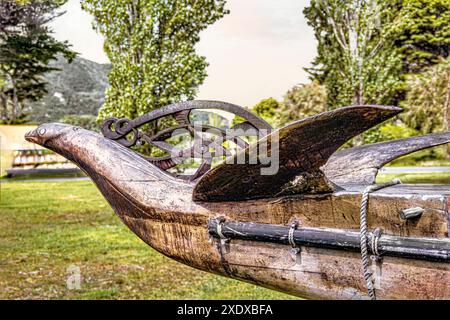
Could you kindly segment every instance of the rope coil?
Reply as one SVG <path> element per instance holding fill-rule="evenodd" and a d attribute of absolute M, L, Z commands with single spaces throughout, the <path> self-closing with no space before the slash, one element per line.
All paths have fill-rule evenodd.
<path fill-rule="evenodd" d="M 376 300 L 375 291 L 373 286 L 372 277 L 372 272 L 369 271 L 369 257 L 367 245 L 368 244 L 367 231 L 367 223 L 366 219 L 369 196 L 370 193 L 375 191 L 401 183 L 400 179 L 395 179 L 392 181 L 384 184 L 376 185 L 371 185 L 365 188 L 362 194 L 361 204 L 360 209 L 360 242 L 361 254 L 363 270 L 363 274 L 367 289 L 370 300 Z M 372 238 L 371 247 L 372 252 L 379 257 L 378 244 L 379 236 L 374 235 Z"/>

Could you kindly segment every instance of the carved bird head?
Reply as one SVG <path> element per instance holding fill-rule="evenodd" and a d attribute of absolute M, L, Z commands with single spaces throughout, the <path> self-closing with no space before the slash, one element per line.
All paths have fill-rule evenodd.
<path fill-rule="evenodd" d="M 35 129 L 30 131 L 25 134 L 25 138 L 27 141 L 35 143 L 52 150 L 62 155 L 70 160 L 73 160 L 73 153 L 71 149 L 72 145 L 71 141 L 77 140 L 73 139 L 78 135 L 77 131 L 81 129 L 80 127 L 59 123 L 47 123 L 39 126 Z"/>
<path fill-rule="evenodd" d="M 112 192 L 119 193 L 127 198 L 132 198 L 135 205 L 142 207 L 156 203 L 169 206 L 170 198 L 166 195 L 171 192 L 175 193 L 189 205 L 193 186 L 180 181 L 150 163 L 139 154 L 127 148 L 112 140 L 105 138 L 99 133 L 71 125 L 58 123 L 46 123 L 25 134 L 25 140 L 38 144 L 59 154 L 76 164 L 94 181 L 110 202 L 111 198 L 107 195 Z"/>

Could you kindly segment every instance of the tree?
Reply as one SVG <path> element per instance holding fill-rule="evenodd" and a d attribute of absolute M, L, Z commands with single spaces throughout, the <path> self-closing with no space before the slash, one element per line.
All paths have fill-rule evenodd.
<path fill-rule="evenodd" d="M 252 111 L 265 120 L 273 127 L 277 126 L 278 122 L 279 112 L 282 108 L 282 104 L 275 99 L 273 97 L 262 100 L 258 103 L 252 108 Z"/>
<path fill-rule="evenodd" d="M 309 7 L 304 8 L 304 13 L 310 26 L 314 29 L 315 37 L 318 42 L 318 54 L 313 63 L 313 67 L 306 69 L 310 74 L 312 79 L 326 86 L 328 93 L 328 105 L 332 108 L 353 104 L 391 104 L 396 91 L 401 85 L 400 77 L 401 73 L 401 58 L 394 46 L 394 41 L 398 31 L 401 18 L 396 11 L 391 12 L 389 1 L 371 0 L 312 0 Z"/>
<path fill-rule="evenodd" d="M 448 58 L 433 66 L 428 68 L 421 74 L 413 75 L 408 78 L 408 86 L 406 98 L 403 103 L 404 107 L 408 110 L 404 117 L 404 121 L 411 127 L 419 131 L 424 134 L 441 131 L 445 132 L 449 131 L 450 86 L 450 59 Z"/>
<path fill-rule="evenodd" d="M 26 114 L 25 106 L 27 102 L 36 101 L 43 97 L 47 91 L 46 84 L 42 76 L 46 73 L 56 69 L 48 66 L 49 61 L 56 59 L 59 53 L 70 61 L 77 55 L 70 50 L 68 42 L 60 42 L 53 38 L 51 29 L 47 24 L 63 13 L 56 11 L 66 1 L 34 0 L 26 1 L 0 0 L 0 80 L 0 94 L 1 122 L 16 123 L 22 121 Z"/>
<path fill-rule="evenodd" d="M 315 81 L 309 84 L 301 84 L 293 87 L 284 95 L 284 102 L 280 110 L 279 121 L 280 125 L 285 125 L 290 122 L 305 118 L 328 110 L 327 103 L 327 89 Z"/>
<path fill-rule="evenodd" d="M 400 34 L 396 39 L 395 46 L 398 47 L 403 58 L 405 73 L 418 73 L 431 66 L 446 58 L 450 55 L 450 32 L 449 28 L 450 14 L 450 5 L 448 0 L 402 0 L 400 7 L 403 19 L 400 25 Z"/>
<path fill-rule="evenodd" d="M 109 75 L 110 86 L 106 92 L 106 100 L 99 113 L 99 120 L 112 116 L 133 118 L 165 105 L 185 99 L 193 99 L 206 76 L 207 63 L 205 57 L 196 54 L 195 45 L 200 39 L 199 33 L 229 12 L 224 8 L 226 0 L 123 0 L 119 1 L 105 0 L 82 0 L 82 7 L 95 18 L 94 26 L 105 38 L 104 48 L 112 64 L 112 69 Z"/>

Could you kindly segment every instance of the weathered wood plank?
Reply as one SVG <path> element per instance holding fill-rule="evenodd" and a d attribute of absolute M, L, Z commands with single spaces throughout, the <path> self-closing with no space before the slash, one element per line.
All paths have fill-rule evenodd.
<path fill-rule="evenodd" d="M 307 298 L 318 299 L 328 298 L 337 299 L 367 299 L 367 293 L 361 271 L 361 258 L 359 253 L 303 247 L 301 252 L 295 260 L 291 259 L 290 246 L 276 244 L 268 245 L 263 243 L 235 240 L 228 244 L 228 250 L 223 253 L 233 275 L 254 283 Z M 438 263 L 425 261 L 409 260 L 406 264 L 403 258 L 385 257 L 377 267 L 371 259 L 371 269 L 377 269 L 376 282 L 376 295 L 378 299 L 447 299 L 450 292 L 450 265 L 446 263 Z"/>
<path fill-rule="evenodd" d="M 303 227 L 317 227 L 347 229 L 359 229 L 359 214 L 361 195 L 357 193 L 342 193 L 337 195 L 302 195 L 286 197 L 275 199 L 253 200 L 237 202 L 207 203 L 197 203 L 203 208 L 213 213 L 226 216 L 231 220 L 287 225 L 296 218 Z M 448 236 L 448 215 L 444 204 L 446 197 L 439 195 L 427 195 L 421 196 L 417 194 L 399 193 L 395 194 L 389 193 L 377 192 L 370 196 L 367 219 L 369 229 L 381 228 L 387 234 L 402 236 L 429 237 L 443 238 Z M 416 219 L 410 220 L 402 219 L 401 210 L 410 207 L 421 207 L 425 210 L 422 215 Z"/>
<path fill-rule="evenodd" d="M 223 236 L 231 240 L 235 239 L 276 243 L 283 244 L 289 244 L 292 240 L 296 245 L 341 250 L 360 251 L 360 236 L 359 232 L 338 229 L 322 228 L 299 228 L 293 231 L 291 241 L 288 237 L 290 227 L 268 224 L 235 221 L 219 222 L 219 219 L 211 219 L 208 223 L 208 229 L 210 234 L 218 239 Z M 369 244 L 368 249 L 374 255 L 377 251 L 384 256 L 392 256 L 434 261 L 446 262 L 450 262 L 450 239 L 444 239 L 423 238 L 409 237 L 402 237 L 386 235 L 382 235 L 378 238 L 378 244 L 373 249 Z M 370 244 L 375 235 L 372 233 L 368 235 L 368 241 Z"/>

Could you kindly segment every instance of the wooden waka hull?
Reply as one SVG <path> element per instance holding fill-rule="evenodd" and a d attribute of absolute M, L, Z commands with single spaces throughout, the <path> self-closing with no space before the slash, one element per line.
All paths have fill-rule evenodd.
<path fill-rule="evenodd" d="M 192 202 L 192 184 L 172 183 L 172 177 L 159 170 L 155 170 L 130 151 L 122 152 L 120 162 L 107 161 L 111 148 L 106 148 L 104 143 L 96 146 L 102 154 L 101 158 L 93 159 L 88 163 L 95 163 L 91 176 L 124 223 L 147 244 L 165 255 L 183 263 L 201 270 L 245 281 L 305 298 L 318 299 L 367 299 L 367 291 L 362 273 L 361 253 L 317 248 L 302 247 L 302 252 L 293 259 L 290 246 L 263 242 L 236 240 L 223 244 L 219 239 L 209 236 L 208 221 L 222 216 L 228 221 L 254 222 L 274 225 L 287 226 L 296 218 L 302 227 L 330 228 L 359 231 L 360 189 L 320 195 L 297 195 L 278 198 L 227 202 Z M 370 196 L 368 212 L 368 229 L 382 228 L 384 233 L 392 235 L 448 239 L 449 223 L 448 205 L 450 196 L 450 187 L 442 186 L 397 185 L 374 192 Z M 450 299 L 450 264 L 446 263 L 390 257 L 385 257 L 376 266 L 372 262 L 372 267 L 377 269 L 376 293 L 378 299 Z M 417 221 L 405 221 L 400 217 L 399 210 L 418 206 L 425 209 L 422 215 Z M 113 178 L 103 179 L 93 172 L 100 172 L 105 177 L 112 177 L 111 172 L 116 172 Z M 122 149 L 118 144 L 113 148 Z M 133 170 L 128 169 L 133 162 Z M 119 150 L 110 153 L 117 155 Z"/>
<path fill-rule="evenodd" d="M 38 130 L 57 131 L 59 139 L 41 141 L 44 146 L 61 154 L 74 162 L 91 177 L 120 218 L 133 232 L 154 249 L 180 262 L 201 270 L 245 281 L 305 298 L 318 299 L 367 299 L 367 292 L 362 271 L 361 256 L 358 252 L 302 246 L 299 255 L 292 254 L 290 245 L 265 242 L 233 239 L 227 243 L 209 234 L 208 222 L 221 216 L 227 221 L 251 222 L 270 225 L 289 226 L 296 218 L 302 227 L 329 228 L 359 232 L 359 215 L 361 196 L 361 189 L 356 186 L 345 191 L 312 195 L 296 195 L 265 199 L 227 202 L 196 202 L 192 200 L 193 184 L 182 182 L 150 164 L 145 159 L 123 146 L 90 131 L 63 125 L 49 125 Z M 370 196 L 367 214 L 368 229 L 381 228 L 387 235 L 449 240 L 449 212 L 450 190 L 447 186 L 397 185 L 373 192 Z M 376 298 L 381 299 L 450 299 L 450 263 L 384 256 L 380 262 L 371 261 L 371 267 L 375 274 Z M 419 206 L 424 209 L 422 216 L 413 220 L 403 220 L 399 214 L 402 209 Z M 35 133 L 30 133 L 29 140 L 36 141 Z"/>
<path fill-rule="evenodd" d="M 179 213 L 157 208 L 147 217 L 132 217 L 129 212 L 122 212 L 123 221 L 143 240 L 158 251 L 178 261 L 202 270 L 242 280 L 305 298 L 320 299 L 367 299 L 367 292 L 362 274 L 361 253 L 308 247 L 303 247 L 298 255 L 292 255 L 290 245 L 232 239 L 228 244 L 208 235 L 207 220 L 216 218 L 219 214 L 227 220 L 265 223 L 287 226 L 293 219 L 298 219 L 302 226 L 345 229 L 359 231 L 359 207 L 360 195 L 356 193 L 344 193 L 336 196 L 329 195 L 304 197 L 296 196 L 278 199 L 210 204 L 198 204 L 194 211 Z M 423 237 L 448 237 L 448 204 L 450 193 L 448 189 L 445 196 L 428 188 L 401 186 L 392 190 L 380 191 L 373 194 L 370 200 L 369 228 L 376 226 L 390 234 Z M 376 274 L 375 288 L 378 299 L 450 299 L 450 264 L 393 257 L 384 257 L 380 263 L 371 262 L 372 269 Z M 413 223 L 402 220 L 397 213 L 402 209 L 411 206 L 420 206 L 426 209 L 420 221 Z M 161 220 L 155 216 L 167 217 Z"/>

